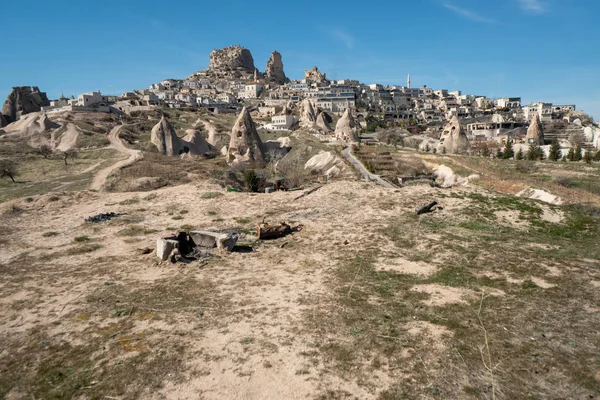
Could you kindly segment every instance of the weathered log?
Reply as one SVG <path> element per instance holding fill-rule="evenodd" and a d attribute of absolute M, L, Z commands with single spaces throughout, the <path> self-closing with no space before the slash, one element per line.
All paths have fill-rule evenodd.
<path fill-rule="evenodd" d="M 258 225 L 256 230 L 258 238 L 261 240 L 275 239 L 283 237 L 291 233 L 292 229 L 290 225 L 282 222 L 280 225 L 271 225 L 266 223 L 262 223 Z"/>
<path fill-rule="evenodd" d="M 294 201 L 298 200 L 299 199 L 309 195 L 315 192 L 321 188 L 323 186 L 318 186 L 308 191 L 303 193 L 303 194 L 295 198 L 294 197 Z"/>
<path fill-rule="evenodd" d="M 433 202 L 420 208 L 416 210 L 417 215 L 422 215 L 420 214 L 428 213 L 433 211 L 432 209 L 438 204 L 437 201 L 435 201 Z"/>

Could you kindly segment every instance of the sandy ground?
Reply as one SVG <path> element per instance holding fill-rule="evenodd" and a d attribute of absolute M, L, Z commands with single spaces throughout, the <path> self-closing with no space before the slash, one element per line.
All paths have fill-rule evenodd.
<path fill-rule="evenodd" d="M 112 129 L 108 136 L 112 148 L 129 155 L 130 156 L 126 160 L 120 161 L 106 168 L 101 170 L 95 175 L 90 187 L 91 190 L 100 190 L 105 183 L 110 174 L 120 169 L 132 164 L 144 156 L 140 150 L 134 150 L 126 147 L 119 137 L 119 132 L 123 125 L 119 125 Z"/>
<path fill-rule="evenodd" d="M 69 123 L 67 126 L 67 129 L 60 138 L 59 144 L 56 146 L 56 150 L 64 152 L 71 149 L 76 147 L 76 142 L 79 135 L 79 132 L 75 125 Z"/>

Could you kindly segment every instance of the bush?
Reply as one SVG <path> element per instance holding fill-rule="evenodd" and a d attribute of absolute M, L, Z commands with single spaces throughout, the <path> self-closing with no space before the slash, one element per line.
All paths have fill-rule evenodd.
<path fill-rule="evenodd" d="M 536 172 L 537 168 L 534 162 L 529 162 L 524 160 L 522 161 L 517 161 L 515 165 L 515 167 L 518 172 L 525 173 L 531 173 Z"/>
<path fill-rule="evenodd" d="M 245 170 L 243 173 L 243 178 L 246 190 L 250 192 L 257 192 L 259 191 L 259 187 L 260 179 L 255 170 L 253 169 L 248 169 L 250 170 Z"/>
<path fill-rule="evenodd" d="M 202 200 L 203 199 L 209 199 L 218 198 L 223 196 L 223 194 L 219 192 L 206 192 L 201 195 Z"/>

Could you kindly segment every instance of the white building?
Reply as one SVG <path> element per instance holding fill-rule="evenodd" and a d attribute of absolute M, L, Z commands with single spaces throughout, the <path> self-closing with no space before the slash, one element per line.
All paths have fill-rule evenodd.
<path fill-rule="evenodd" d="M 96 92 L 89 92 L 78 95 L 77 104 L 79 106 L 83 106 L 85 107 L 102 103 L 107 103 L 108 101 L 107 97 L 102 95 L 99 90 Z"/>
<path fill-rule="evenodd" d="M 277 115 L 272 117 L 272 123 L 264 126 L 265 129 L 272 130 L 289 130 L 297 122 L 294 116 L 285 114 L 287 115 Z"/>
<path fill-rule="evenodd" d="M 496 107 L 499 108 L 507 108 L 512 109 L 521 107 L 521 98 L 500 98 L 495 101 Z"/>
<path fill-rule="evenodd" d="M 258 98 L 263 91 L 265 86 L 258 82 L 248 82 L 244 87 L 244 91 L 240 93 L 242 98 L 248 98 L 253 99 Z"/>
<path fill-rule="evenodd" d="M 525 119 L 530 122 L 534 119 L 535 113 L 539 115 L 541 121 L 550 121 L 552 118 L 553 108 L 551 103 L 535 102 L 528 106 L 522 108 L 524 115 Z"/>

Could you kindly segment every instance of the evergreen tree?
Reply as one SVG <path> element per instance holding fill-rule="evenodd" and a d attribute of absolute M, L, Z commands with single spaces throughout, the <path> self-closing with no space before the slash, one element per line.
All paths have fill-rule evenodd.
<path fill-rule="evenodd" d="M 538 147 L 537 154 L 537 159 L 542 160 L 544 160 L 546 157 L 544 150 L 540 147 Z"/>
<path fill-rule="evenodd" d="M 514 156 L 514 150 L 511 142 L 507 140 L 502 156 L 503 159 L 512 159 Z"/>
<path fill-rule="evenodd" d="M 593 158 L 594 161 L 600 161 L 600 150 L 596 151 L 596 152 Z"/>
<path fill-rule="evenodd" d="M 428 143 L 427 143 L 425 147 L 425 152 L 429 153 L 430 151 L 430 147 Z"/>
<path fill-rule="evenodd" d="M 558 161 L 560 158 L 561 153 L 559 144 L 557 140 L 558 139 L 553 139 L 550 149 L 548 159 L 552 161 Z"/>
<path fill-rule="evenodd" d="M 532 143 L 531 143 L 528 150 L 527 155 L 527 160 L 534 161 L 537 159 L 538 159 L 539 150 L 539 146 L 536 145 L 538 144 Z"/>
<path fill-rule="evenodd" d="M 490 152 L 489 147 L 488 149 L 487 145 L 483 147 L 482 152 L 482 156 L 486 158 L 489 158 L 491 153 Z"/>
<path fill-rule="evenodd" d="M 498 148 L 496 154 L 496 158 L 501 159 L 503 158 L 503 153 L 501 148 Z"/>
<path fill-rule="evenodd" d="M 523 152 L 521 148 L 520 148 L 516 155 L 516 159 L 519 160 L 523 160 L 525 157 Z"/>
<path fill-rule="evenodd" d="M 570 148 L 568 153 L 567 156 L 567 160 L 570 161 L 575 161 L 575 152 L 574 148 Z"/>
<path fill-rule="evenodd" d="M 580 161 L 583 159 L 582 148 L 580 144 L 578 144 L 575 150 L 575 154 L 574 157 L 575 157 L 574 161 Z"/>
<path fill-rule="evenodd" d="M 588 164 L 591 164 L 592 160 L 592 158 L 591 151 L 587 150 L 589 151 L 586 151 L 583 157 L 583 161 Z"/>

